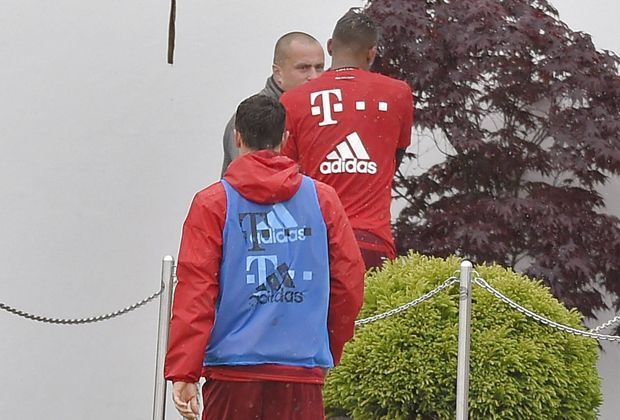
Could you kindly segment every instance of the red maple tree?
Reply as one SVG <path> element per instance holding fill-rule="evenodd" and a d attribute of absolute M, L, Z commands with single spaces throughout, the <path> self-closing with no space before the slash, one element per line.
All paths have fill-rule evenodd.
<path fill-rule="evenodd" d="M 495 262 L 519 269 L 546 282 L 559 299 L 590 317 L 596 310 L 608 307 L 603 296 L 609 293 L 616 309 L 620 309 L 620 219 L 603 213 L 604 201 L 597 191 L 611 176 L 620 174 L 620 58 L 610 51 L 597 51 L 588 34 L 572 30 L 559 19 L 558 12 L 546 0 L 478 0 L 456 1 L 434 0 L 372 0 L 366 9 L 381 28 L 383 38 L 374 70 L 409 82 L 416 96 L 416 128 L 446 139 L 455 150 L 420 176 L 397 176 L 397 187 L 407 202 L 394 227 L 400 253 L 410 249 L 438 256 L 457 254 L 477 262 Z"/>

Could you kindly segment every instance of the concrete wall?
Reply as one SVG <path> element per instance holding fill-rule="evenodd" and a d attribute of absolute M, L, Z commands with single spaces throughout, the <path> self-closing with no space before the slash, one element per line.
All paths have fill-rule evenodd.
<path fill-rule="evenodd" d="M 45 2 L 30 0 L 4 0 L 0 23 L 0 88 L 0 253 L 3 265 L 0 281 L 0 301 L 33 313 L 58 317 L 85 317 L 117 310 L 143 298 L 159 288 L 160 260 L 165 253 L 176 255 L 181 225 L 194 192 L 217 179 L 221 162 L 221 130 L 239 101 L 262 87 L 268 74 L 274 40 L 290 30 L 307 30 L 325 42 L 338 16 L 361 1 L 319 0 L 312 2 L 285 2 L 276 0 L 211 2 L 191 0 L 179 2 L 176 65 L 165 64 L 168 0 L 94 1 L 64 0 Z M 47 326 L 0 312 L 0 359 L 3 363 L 3 379 L 0 383 L 0 418 L 26 417 L 58 419 L 141 419 L 150 418 L 155 355 L 157 304 L 151 304 L 122 318 L 87 326 Z M 583 10 L 582 1 L 555 1 L 569 25 L 592 33 L 599 47 L 620 51 L 613 20 L 620 8 L 614 0 L 598 0 Z M 612 419 L 617 410 L 618 380 L 619 352 L 617 346 L 608 350 L 601 362 L 607 396 L 603 418 Z M 617 184 L 609 189 L 610 209 L 620 215 Z M 174 410 L 169 403 L 170 419 Z"/>

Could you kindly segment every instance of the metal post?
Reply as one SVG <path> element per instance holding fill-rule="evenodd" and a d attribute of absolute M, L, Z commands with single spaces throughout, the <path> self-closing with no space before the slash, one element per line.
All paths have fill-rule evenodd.
<path fill-rule="evenodd" d="M 456 420 L 468 420 L 469 369 L 470 343 L 471 300 L 471 279 L 473 268 L 471 261 L 466 260 L 461 263 L 460 272 L 460 290 L 459 313 L 458 355 L 457 377 L 456 416 Z"/>
<path fill-rule="evenodd" d="M 171 314 L 171 306 L 173 290 L 173 282 L 174 258 L 168 255 L 163 258 L 162 265 L 162 276 L 161 278 L 163 289 L 160 299 L 158 330 L 157 353 L 156 360 L 155 383 L 153 409 L 153 420 L 164 420 L 165 415 L 166 395 L 166 383 L 163 372 L 164 364 L 164 360 L 168 344 L 169 326 Z"/>

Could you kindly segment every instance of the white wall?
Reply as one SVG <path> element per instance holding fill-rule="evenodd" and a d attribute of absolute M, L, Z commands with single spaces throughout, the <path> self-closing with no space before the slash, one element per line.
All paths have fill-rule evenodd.
<path fill-rule="evenodd" d="M 266 0 L 221 2 L 188 0 L 178 2 L 176 65 L 166 65 L 167 27 L 169 0 L 92 1 L 68 0 L 45 2 L 30 0 L 4 0 L 0 21 L 0 148 L 0 251 L 4 265 L 0 279 L 0 301 L 31 312 L 56 317 L 82 317 L 113 311 L 138 301 L 159 288 L 161 256 L 177 253 L 181 225 L 194 193 L 218 178 L 222 159 L 221 138 L 223 127 L 240 100 L 260 90 L 270 72 L 273 44 L 280 35 L 292 30 L 309 31 L 324 43 L 338 17 L 361 2 L 325 0 L 310 2 Z M 58 419 L 148 419 L 151 415 L 156 337 L 157 303 L 121 318 L 88 326 L 47 326 L 0 312 L 0 356 L 3 378 L 0 382 L 0 419 L 20 417 Z"/>
<path fill-rule="evenodd" d="M 161 256 L 177 252 L 181 225 L 194 192 L 217 179 L 221 162 L 221 130 L 239 101 L 260 89 L 269 72 L 273 44 L 279 35 L 292 30 L 306 30 L 325 42 L 337 18 L 351 6 L 361 5 L 361 1 L 321 0 L 310 2 L 268 0 L 213 2 L 190 0 L 178 2 L 176 65 L 165 64 L 169 0 L 92 1 L 68 0 L 45 2 L 30 0 L 4 0 L 0 23 L 0 147 L 0 251 L 5 265 L 0 278 L 0 301 L 34 313 L 58 317 L 82 317 L 110 312 L 138 301 L 158 289 Z M 0 356 L 3 378 L 0 382 L 0 418 L 99 419 L 150 419 L 154 370 L 157 304 L 151 304 L 122 318 L 87 326 L 47 326 L 0 312 Z M 620 8 L 614 0 L 591 1 L 584 11 L 580 1 L 554 1 L 569 25 L 592 33 L 597 46 L 620 51 L 613 20 Z M 607 399 L 603 418 L 615 418 L 618 390 L 617 375 L 610 373 L 605 380 Z M 603 371 L 618 372 L 618 346 L 609 349 L 601 364 Z M 613 212 L 620 215 L 620 202 L 616 199 Z"/>

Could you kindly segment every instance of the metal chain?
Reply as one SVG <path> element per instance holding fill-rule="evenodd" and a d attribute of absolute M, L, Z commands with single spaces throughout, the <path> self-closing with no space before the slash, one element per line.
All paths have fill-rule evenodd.
<path fill-rule="evenodd" d="M 613 341 L 620 341 L 620 336 L 614 336 L 601 334 L 597 334 L 593 332 L 580 330 L 554 322 L 527 309 L 518 304 L 495 289 L 482 278 L 477 276 L 473 281 L 476 283 L 500 300 L 519 312 L 541 323 L 571 334 L 602 340 Z"/>
<path fill-rule="evenodd" d="M 616 325 L 616 324 L 620 323 L 620 314 L 612 319 L 604 323 L 597 327 L 590 329 L 590 332 L 595 333 L 597 333 L 601 331 Z"/>
<path fill-rule="evenodd" d="M 617 316 L 610 320 L 596 327 L 589 330 L 589 332 L 593 333 L 597 333 L 608 328 L 615 326 L 615 325 L 620 323 L 620 315 L 617 315 Z M 475 270 L 471 273 L 477 277 L 481 277 L 479 273 Z"/>
<path fill-rule="evenodd" d="M 33 314 L 20 310 L 14 308 L 1 302 L 0 303 L 0 309 L 7 311 L 21 317 L 40 322 L 52 324 L 77 325 L 98 322 L 114 318 L 128 313 L 148 303 L 160 295 L 163 291 L 165 286 L 162 282 L 161 289 L 148 297 L 132 305 L 108 314 L 95 316 L 87 318 L 73 319 L 62 319 L 45 317 Z"/>
<path fill-rule="evenodd" d="M 431 298 L 442 291 L 449 287 L 454 283 L 459 281 L 459 279 L 455 277 L 450 277 L 443 283 L 434 289 L 429 292 L 410 302 L 388 311 L 374 316 L 356 321 L 355 324 L 357 326 L 368 324 L 379 320 L 387 318 L 407 310 L 412 307 L 417 305 Z"/>

